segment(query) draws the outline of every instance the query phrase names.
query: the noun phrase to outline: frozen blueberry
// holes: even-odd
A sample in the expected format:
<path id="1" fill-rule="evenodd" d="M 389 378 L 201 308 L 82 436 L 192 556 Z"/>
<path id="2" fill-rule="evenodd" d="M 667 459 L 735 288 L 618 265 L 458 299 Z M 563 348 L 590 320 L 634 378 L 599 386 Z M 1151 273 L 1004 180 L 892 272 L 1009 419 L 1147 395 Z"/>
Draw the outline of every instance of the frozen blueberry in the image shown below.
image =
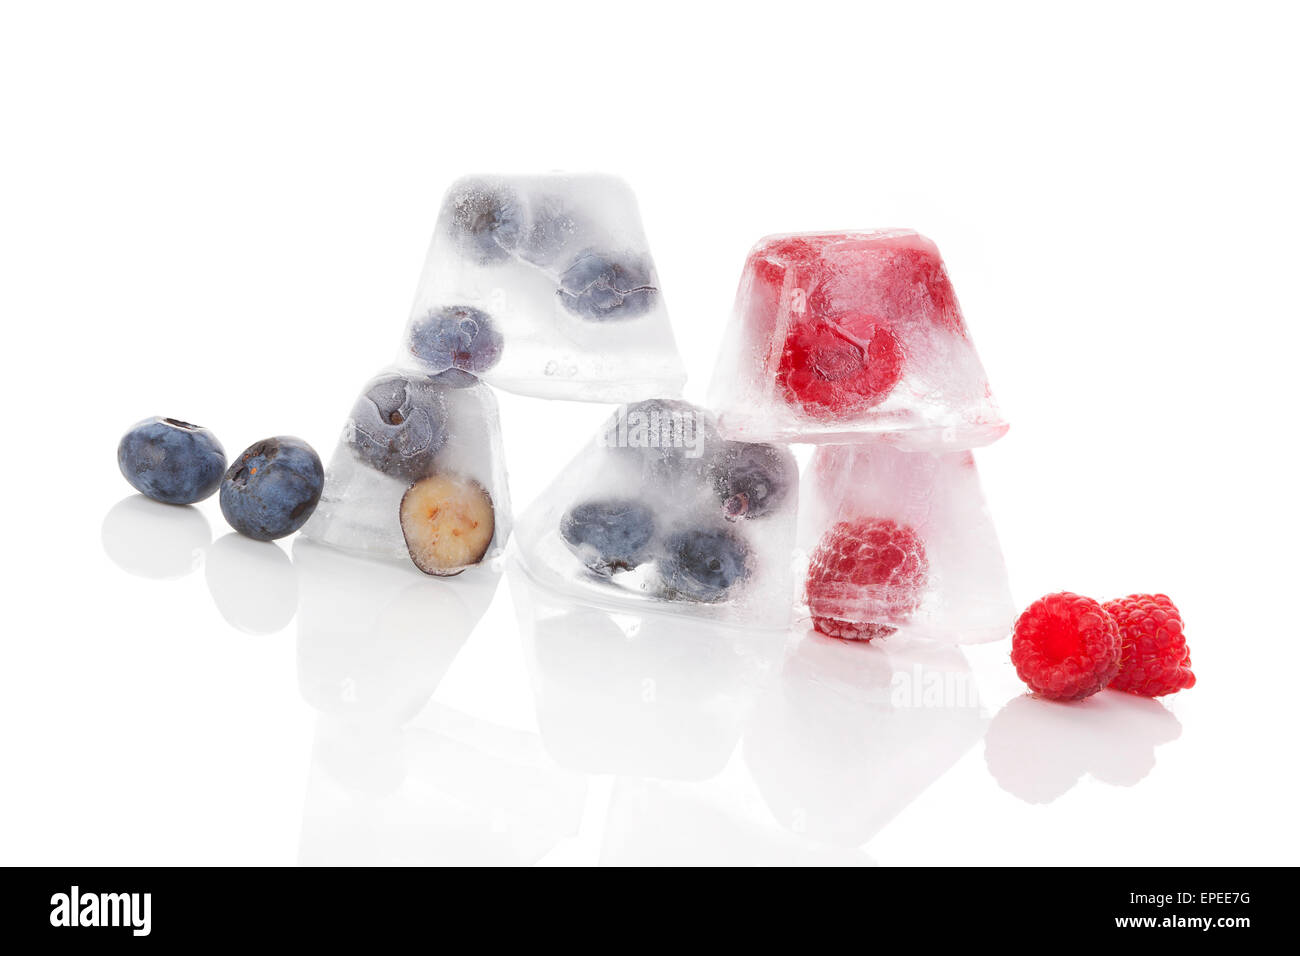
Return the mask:
<path id="1" fill-rule="evenodd" d="M 456 368 L 451 368 L 430 377 L 430 382 L 439 386 L 450 389 L 459 389 L 471 387 L 479 382 L 478 377 L 472 373 Z"/>
<path id="2" fill-rule="evenodd" d="M 711 414 L 684 401 L 668 399 L 651 399 L 625 406 L 607 423 L 601 441 L 619 460 L 637 466 L 645 480 L 676 484 L 700 477 L 707 460 L 706 453 L 717 440 L 716 427 Z"/>
<path id="3" fill-rule="evenodd" d="M 409 349 L 412 355 L 433 372 L 441 372 L 453 368 L 466 372 L 479 374 L 493 367 L 500 359 L 504 343 L 501 335 L 490 316 L 481 310 L 466 306 L 450 306 L 431 311 L 413 324 L 409 338 Z"/>
<path id="4" fill-rule="evenodd" d="M 711 459 L 707 471 L 713 490 L 721 502 L 724 515 L 728 520 L 763 517 L 778 508 L 787 498 L 797 479 L 797 467 L 792 455 L 787 451 L 768 444 L 724 442 Z"/>
<path id="5" fill-rule="evenodd" d="M 535 202 L 530 220 L 518 250 L 522 258 L 538 266 L 547 266 L 553 263 L 578 231 L 577 223 L 559 198 L 548 197 Z"/>
<path id="6" fill-rule="evenodd" d="M 655 533 L 654 515 L 649 507 L 632 499 L 613 498 L 587 501 L 573 507 L 562 516 L 559 532 L 570 549 L 595 573 L 609 575 L 618 570 L 631 570 L 648 559 L 647 549 Z"/>
<path id="7" fill-rule="evenodd" d="M 151 499 L 170 504 L 190 504 L 207 498 L 218 489 L 226 466 L 226 457 L 223 447 L 208 429 L 172 418 L 153 417 L 137 423 L 120 439 L 116 458 L 122 474 L 135 489 Z"/>
<path id="8" fill-rule="evenodd" d="M 503 262 L 510 258 L 519 242 L 524 229 L 522 205 L 516 193 L 507 186 L 480 180 L 469 180 L 453 186 L 445 201 L 441 218 L 448 223 L 457 246 L 463 255 L 483 264 Z"/>
<path id="9" fill-rule="evenodd" d="M 447 440 L 448 414 L 442 387 L 429 377 L 388 374 L 376 380 L 354 406 L 344 438 L 360 460 L 379 471 L 407 481 L 423 477 L 429 470 L 435 456 Z"/>
<path id="10" fill-rule="evenodd" d="M 670 598 L 712 603 L 725 599 L 730 591 L 749 577 L 750 549 L 746 542 L 729 527 L 715 528 L 687 528 L 673 533 L 665 540 L 663 552 L 659 560 L 659 570 L 666 594 Z"/>
<path id="11" fill-rule="evenodd" d="M 646 261 L 633 256 L 616 257 L 587 250 L 580 254 L 560 278 L 559 298 L 566 308 L 577 315 L 596 321 L 609 321 L 639 316 L 651 308 L 658 294 L 651 268 Z"/>
<path id="12" fill-rule="evenodd" d="M 299 529 L 310 517 L 318 503 L 324 483 L 324 469 L 318 455 L 307 443 L 295 437 L 281 436 L 260 441 L 246 449 L 231 465 L 221 482 L 220 505 L 224 516 L 235 531 L 257 540 L 268 541 L 283 537 Z"/>

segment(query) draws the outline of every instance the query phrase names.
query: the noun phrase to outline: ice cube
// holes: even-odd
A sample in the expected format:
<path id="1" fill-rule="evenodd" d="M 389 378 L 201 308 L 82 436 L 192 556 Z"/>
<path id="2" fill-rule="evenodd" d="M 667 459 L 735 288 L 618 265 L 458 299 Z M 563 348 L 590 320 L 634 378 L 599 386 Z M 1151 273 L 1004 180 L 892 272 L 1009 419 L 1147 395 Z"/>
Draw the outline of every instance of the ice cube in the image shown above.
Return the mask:
<path id="1" fill-rule="evenodd" d="M 491 389 L 473 377 L 434 376 L 403 369 L 387 369 L 370 381 L 357 399 L 329 465 L 319 506 L 301 533 L 307 539 L 363 555 L 414 563 L 429 574 L 450 575 L 500 555 L 510 533 L 511 513 L 496 401 Z M 458 521 L 466 527 L 442 528 L 436 521 Z"/>
<path id="2" fill-rule="evenodd" d="M 734 616 L 760 626 L 784 627 L 789 617 L 798 469 L 791 454 L 781 447 L 726 441 L 719 437 L 711 413 L 683 401 L 653 399 L 620 408 L 521 518 L 518 534 L 524 566 L 535 579 L 590 600 L 649 602 L 712 616 Z"/>
<path id="3" fill-rule="evenodd" d="M 897 629 L 950 643 L 973 643 L 1005 637 L 1014 618 L 1004 560 L 981 489 L 973 455 L 969 451 L 949 453 L 903 452 L 884 443 L 860 446 L 832 445 L 818 447 L 805 475 L 799 521 L 799 545 L 808 562 L 804 598 L 816 629 L 832 636 L 853 639 L 883 638 Z"/>
<path id="4" fill-rule="evenodd" d="M 456 181 L 446 193 L 397 362 L 432 373 L 453 369 L 476 374 L 502 389 L 545 398 L 621 402 L 679 393 L 686 375 L 673 337 L 660 286 L 632 192 L 620 179 L 603 175 L 548 174 L 521 176 L 473 176 Z"/>
<path id="5" fill-rule="evenodd" d="M 749 441 L 854 442 L 882 438 L 910 448 L 959 449 L 989 444 L 1008 429 L 999 412 L 936 246 L 911 230 L 878 232 L 781 235 L 762 239 L 749 254 L 739 286 L 734 313 L 711 383 L 710 400 L 725 435 Z"/>

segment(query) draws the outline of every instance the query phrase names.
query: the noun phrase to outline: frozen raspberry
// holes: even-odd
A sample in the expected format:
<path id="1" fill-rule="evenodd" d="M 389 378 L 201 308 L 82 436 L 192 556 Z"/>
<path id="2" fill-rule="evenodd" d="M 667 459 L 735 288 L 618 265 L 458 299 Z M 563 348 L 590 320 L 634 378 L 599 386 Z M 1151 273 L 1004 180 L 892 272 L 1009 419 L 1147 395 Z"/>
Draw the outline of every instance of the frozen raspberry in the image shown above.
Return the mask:
<path id="1" fill-rule="evenodd" d="M 1104 607 L 1118 625 L 1121 643 L 1120 672 L 1108 685 L 1115 689 L 1149 697 L 1163 696 L 1194 686 L 1196 679 L 1191 669 L 1190 653 L 1185 640 L 1181 616 L 1173 602 L 1165 595 L 1134 594 L 1122 599 L 1107 602 Z"/>
<path id="2" fill-rule="evenodd" d="M 1092 599 L 1067 592 L 1061 592 L 1043 597 L 1029 606 L 1015 622 L 1011 658 L 1019 676 L 1037 694 L 1055 700 L 1079 700 L 1094 694 L 1108 685 L 1118 672 L 1120 660 L 1120 638 L 1118 625 L 1100 604 Z"/>
<path id="3" fill-rule="evenodd" d="M 903 352 L 894 333 L 867 315 L 841 315 L 830 321 L 811 318 L 797 323 L 788 333 L 777 369 L 777 381 L 787 400 L 813 413 L 839 415 L 853 414 L 880 403 L 893 389 L 902 376 Z"/>
<path id="4" fill-rule="evenodd" d="M 920 604 L 928 573 L 928 563 L 921 539 L 912 528 L 882 518 L 866 518 L 837 523 L 827 532 L 812 555 L 807 585 L 807 596 L 815 630 L 832 637 L 866 641 L 891 634 L 897 629 L 888 623 L 851 621 L 854 608 L 865 602 L 878 610 L 880 617 L 895 621 L 905 620 Z"/>

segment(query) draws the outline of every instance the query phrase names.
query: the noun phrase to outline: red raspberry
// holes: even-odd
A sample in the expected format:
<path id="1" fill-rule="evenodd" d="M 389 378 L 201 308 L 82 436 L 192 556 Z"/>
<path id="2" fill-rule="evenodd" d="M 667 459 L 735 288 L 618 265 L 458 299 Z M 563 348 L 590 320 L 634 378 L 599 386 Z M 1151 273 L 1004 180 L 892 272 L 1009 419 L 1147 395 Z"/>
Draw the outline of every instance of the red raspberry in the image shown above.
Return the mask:
<path id="1" fill-rule="evenodd" d="M 846 619 L 863 601 L 879 609 L 880 616 L 896 621 L 907 619 L 920 605 L 928 572 L 928 562 L 922 540 L 911 527 L 882 518 L 864 518 L 836 523 L 825 535 L 812 555 L 807 585 L 807 597 L 815 629 L 828 636 L 852 640 L 869 640 L 891 634 L 897 629 L 892 625 L 874 622 L 860 622 Z"/>
<path id="2" fill-rule="evenodd" d="M 1181 616 L 1173 602 L 1165 595 L 1134 594 L 1122 599 L 1107 602 L 1104 607 L 1117 623 L 1121 641 L 1121 660 L 1119 674 L 1109 683 L 1111 688 L 1149 697 L 1163 696 L 1194 686 L 1196 679 L 1191 669 L 1190 651 L 1185 640 Z"/>
<path id="3" fill-rule="evenodd" d="M 881 403 L 902 377 L 903 351 L 893 332 L 867 315 L 840 315 L 831 322 L 809 317 L 795 324 L 788 333 L 777 369 L 777 381 L 787 400 L 811 412 L 822 414 L 852 414 Z"/>
<path id="4" fill-rule="evenodd" d="M 1119 671 L 1120 638 L 1118 625 L 1100 604 L 1093 599 L 1066 592 L 1045 596 L 1029 606 L 1015 622 L 1011 658 L 1021 679 L 1036 693 L 1049 699 L 1078 700 L 1091 696 L 1108 685 Z"/>

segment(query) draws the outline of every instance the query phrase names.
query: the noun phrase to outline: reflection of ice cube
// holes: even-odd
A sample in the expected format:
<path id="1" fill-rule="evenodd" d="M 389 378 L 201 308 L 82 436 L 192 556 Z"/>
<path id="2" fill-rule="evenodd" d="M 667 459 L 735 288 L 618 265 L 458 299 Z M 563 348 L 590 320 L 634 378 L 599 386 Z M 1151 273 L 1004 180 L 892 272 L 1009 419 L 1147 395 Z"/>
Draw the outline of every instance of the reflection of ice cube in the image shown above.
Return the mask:
<path id="1" fill-rule="evenodd" d="M 562 766 L 602 773 L 620 773 L 682 779 L 704 779 L 720 771 L 738 742 L 741 729 L 762 687 L 774 676 L 787 634 L 777 631 L 758 631 L 656 612 L 653 606 L 623 613 L 584 606 L 536 584 L 512 558 L 506 565 L 538 707 L 538 722 L 546 748 Z"/>
<path id="2" fill-rule="evenodd" d="M 398 515 L 402 498 L 413 479 L 432 473 L 450 473 L 479 483 L 490 495 L 495 515 L 495 534 L 483 560 L 490 560 L 502 552 L 511 529 L 511 513 L 496 399 L 487 385 L 471 380 L 445 385 L 420 373 L 387 371 L 368 382 L 347 422 L 326 473 L 326 482 L 319 505 L 301 534 L 309 540 L 369 556 L 408 562 L 409 553 Z M 385 398 L 376 395 L 376 383 L 386 383 L 396 376 L 409 380 L 411 396 L 394 416 L 400 424 L 381 431 L 390 422 L 375 415 L 375 400 L 383 405 Z"/>
<path id="3" fill-rule="evenodd" d="M 604 175 L 549 174 L 521 176 L 475 176 L 456 181 L 447 192 L 429 251 L 398 363 L 438 373 L 450 364 L 480 373 L 491 384 L 515 392 L 549 398 L 613 402 L 680 393 L 685 377 L 633 194 L 623 181 Z M 445 348 L 430 349 L 417 333 L 430 317 L 449 307 L 472 308 L 478 324 L 491 324 L 502 345 L 481 357 L 469 335 L 458 358 Z"/>
<path id="4" fill-rule="evenodd" d="M 585 601 L 653 606 L 765 627 L 784 628 L 789 618 L 798 469 L 792 456 L 783 448 L 722 441 L 708 412 L 681 401 L 653 400 L 621 408 L 586 448 L 577 455 L 520 520 L 519 543 L 524 567 L 536 580 Z"/>
<path id="5" fill-rule="evenodd" d="M 937 248 L 930 241 L 910 231 L 789 235 L 766 237 L 751 250 L 742 275 L 733 316 L 711 383 L 710 406 L 718 410 L 723 433 L 749 441 L 849 442 L 877 438 L 916 448 L 967 448 L 994 442 L 1007 428 L 996 406 Z"/>
<path id="6" fill-rule="evenodd" d="M 999 542 L 981 488 L 971 452 L 943 454 L 903 452 L 883 443 L 864 446 L 832 445 L 818 448 L 804 477 L 799 522 L 799 549 L 811 560 L 805 593 L 814 615 L 908 629 L 910 633 L 947 642 L 972 643 L 1006 637 L 1015 615 Z M 862 560 L 876 560 L 878 573 L 858 577 L 851 567 L 839 574 L 825 573 L 824 556 L 838 535 L 846 532 Z M 880 552 L 869 552 L 868 531 L 886 526 L 894 538 L 882 542 Z M 904 568 L 904 552 L 913 565 Z"/>

